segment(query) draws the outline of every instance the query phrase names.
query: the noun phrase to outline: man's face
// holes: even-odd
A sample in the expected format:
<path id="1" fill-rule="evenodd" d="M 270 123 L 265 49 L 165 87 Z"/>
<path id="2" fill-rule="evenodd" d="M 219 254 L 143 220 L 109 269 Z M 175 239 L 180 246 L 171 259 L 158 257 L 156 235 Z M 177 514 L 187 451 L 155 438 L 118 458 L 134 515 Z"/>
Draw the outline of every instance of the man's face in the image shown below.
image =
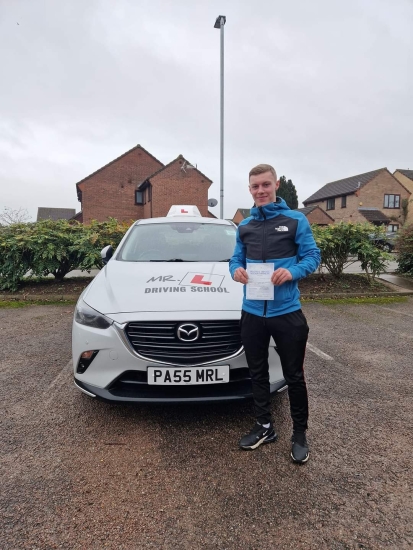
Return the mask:
<path id="1" fill-rule="evenodd" d="M 249 189 L 252 196 L 257 207 L 265 205 L 276 201 L 276 190 L 278 189 L 280 182 L 276 180 L 272 173 L 269 171 L 261 174 L 250 176 Z"/>

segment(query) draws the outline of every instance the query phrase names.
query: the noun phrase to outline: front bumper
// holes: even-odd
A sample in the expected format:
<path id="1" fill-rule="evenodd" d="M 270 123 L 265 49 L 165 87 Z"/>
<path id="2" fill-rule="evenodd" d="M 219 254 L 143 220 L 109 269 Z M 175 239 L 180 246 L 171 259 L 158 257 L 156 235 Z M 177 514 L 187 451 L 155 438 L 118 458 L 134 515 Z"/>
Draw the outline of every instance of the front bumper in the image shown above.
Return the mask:
<path id="1" fill-rule="evenodd" d="M 147 383 L 147 367 L 161 365 L 139 357 L 127 344 L 121 330 L 113 326 L 103 330 L 88 327 L 73 322 L 72 343 L 74 374 L 74 382 L 77 388 L 90 396 L 108 402 L 137 403 L 141 402 L 166 403 L 181 403 L 231 401 L 252 398 L 251 382 L 244 352 L 214 363 L 214 365 L 230 365 L 230 382 L 221 384 L 189 385 L 151 385 Z M 280 391 L 286 387 L 278 354 L 272 344 L 269 349 L 270 379 L 271 393 Z M 77 367 L 80 356 L 85 350 L 98 350 L 98 353 L 84 373 L 77 373 Z"/>
<path id="2" fill-rule="evenodd" d="M 82 382 L 75 378 L 74 381 L 76 387 L 84 393 L 91 397 L 95 397 L 103 401 L 111 403 L 115 402 L 130 403 L 180 403 L 209 402 L 224 402 L 248 399 L 252 398 L 251 383 L 249 379 L 240 380 L 223 384 L 219 384 L 200 386 L 156 386 L 144 384 L 137 384 L 135 385 L 133 381 L 128 384 L 122 383 L 122 386 L 115 383 L 112 387 L 106 388 L 99 388 Z M 282 391 L 287 388 L 285 380 L 283 379 L 270 385 L 270 390 L 271 394 Z"/>

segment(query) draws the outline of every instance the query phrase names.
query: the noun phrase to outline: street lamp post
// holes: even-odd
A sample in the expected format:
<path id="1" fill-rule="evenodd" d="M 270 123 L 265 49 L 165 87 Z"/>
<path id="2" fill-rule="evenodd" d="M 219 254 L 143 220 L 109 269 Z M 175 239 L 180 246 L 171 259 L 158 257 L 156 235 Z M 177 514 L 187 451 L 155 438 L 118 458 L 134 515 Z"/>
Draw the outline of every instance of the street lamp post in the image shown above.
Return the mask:
<path id="1" fill-rule="evenodd" d="M 220 14 L 215 21 L 214 28 L 220 29 L 220 218 L 224 219 L 224 26 L 226 22 L 226 17 Z"/>

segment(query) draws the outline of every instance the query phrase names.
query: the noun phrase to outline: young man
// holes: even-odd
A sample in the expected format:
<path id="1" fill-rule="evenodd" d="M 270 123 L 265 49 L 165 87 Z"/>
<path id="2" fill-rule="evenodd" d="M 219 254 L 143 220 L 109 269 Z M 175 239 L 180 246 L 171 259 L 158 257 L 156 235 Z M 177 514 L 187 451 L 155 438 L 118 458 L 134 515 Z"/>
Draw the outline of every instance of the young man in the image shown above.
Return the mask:
<path id="1" fill-rule="evenodd" d="M 290 210 L 283 199 L 275 196 L 279 183 L 274 167 L 261 163 L 249 172 L 249 189 L 255 204 L 251 211 L 251 216 L 240 223 L 237 233 L 236 247 L 229 264 L 230 273 L 234 280 L 246 285 L 248 281 L 247 264 L 270 263 L 275 267 L 271 275 L 274 291 L 269 300 L 247 299 L 244 287 L 241 323 L 241 335 L 251 376 L 255 413 L 257 421 L 252 431 L 240 439 L 240 448 L 248 450 L 256 449 L 260 444 L 274 442 L 277 438 L 271 419 L 268 350 L 271 335 L 275 341 L 288 387 L 293 430 L 291 456 L 294 462 L 305 463 L 309 457 L 306 435 L 308 415 L 308 399 L 303 366 L 309 327 L 301 310 L 297 281 L 316 270 L 320 262 L 320 252 L 315 243 L 310 226 L 305 216 L 299 212 Z"/>

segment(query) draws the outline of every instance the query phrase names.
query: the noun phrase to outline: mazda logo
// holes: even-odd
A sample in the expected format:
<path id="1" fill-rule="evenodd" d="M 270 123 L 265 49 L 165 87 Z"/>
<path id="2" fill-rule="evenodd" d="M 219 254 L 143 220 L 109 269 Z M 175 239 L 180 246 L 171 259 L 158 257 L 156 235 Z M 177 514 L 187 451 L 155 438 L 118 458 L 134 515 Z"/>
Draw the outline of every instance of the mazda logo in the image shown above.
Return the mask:
<path id="1" fill-rule="evenodd" d="M 178 326 L 177 335 L 180 340 L 184 342 L 192 342 L 198 339 L 200 335 L 200 330 L 198 326 L 194 324 L 189 323 L 185 323 Z"/>

